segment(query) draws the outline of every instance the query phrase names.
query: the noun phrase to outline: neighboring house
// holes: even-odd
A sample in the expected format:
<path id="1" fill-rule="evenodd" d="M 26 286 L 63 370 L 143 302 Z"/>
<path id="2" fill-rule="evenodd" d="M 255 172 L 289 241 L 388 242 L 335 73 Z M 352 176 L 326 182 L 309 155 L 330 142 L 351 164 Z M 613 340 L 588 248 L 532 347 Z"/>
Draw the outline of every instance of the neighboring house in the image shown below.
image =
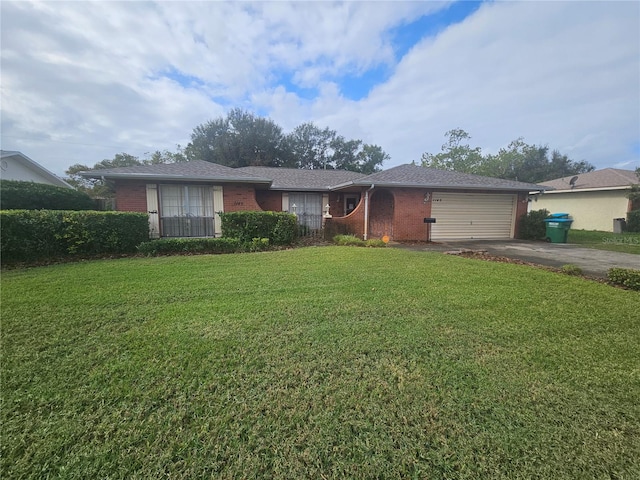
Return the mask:
<path id="1" fill-rule="evenodd" d="M 628 211 L 634 209 L 632 203 L 627 197 L 632 185 L 640 182 L 634 171 L 610 168 L 561 178 L 541 183 L 546 189 L 544 193 L 535 196 L 529 207 L 530 210 L 536 210 L 545 209 L 552 213 L 569 213 L 574 220 L 570 228 L 588 230 L 613 231 L 614 219 L 626 217 Z M 637 204 L 635 208 L 640 208 Z"/>
<path id="2" fill-rule="evenodd" d="M 0 162 L 0 178 L 4 180 L 31 181 L 31 182 L 40 183 L 69 188 L 73 188 L 72 186 L 36 162 L 20 152 L 16 151 L 6 151 L 2 150 Z"/>
<path id="3" fill-rule="evenodd" d="M 183 163 L 141 166 L 89 171 L 80 175 L 91 178 L 105 178 L 116 182 L 116 210 L 148 212 L 152 236 L 217 236 L 221 234 L 219 212 L 246 210 L 288 211 L 297 214 L 300 223 L 312 229 L 321 228 L 323 221 L 334 231 L 349 232 L 366 239 L 387 236 L 393 240 L 414 241 L 456 239 L 485 238 L 507 239 L 515 237 L 517 219 L 527 212 L 528 192 L 542 190 L 538 185 L 438 170 L 412 165 L 403 165 L 370 175 L 334 170 L 303 170 L 261 167 L 231 168 L 202 161 L 192 161 Z M 425 223 L 434 217 L 436 223 Z"/>

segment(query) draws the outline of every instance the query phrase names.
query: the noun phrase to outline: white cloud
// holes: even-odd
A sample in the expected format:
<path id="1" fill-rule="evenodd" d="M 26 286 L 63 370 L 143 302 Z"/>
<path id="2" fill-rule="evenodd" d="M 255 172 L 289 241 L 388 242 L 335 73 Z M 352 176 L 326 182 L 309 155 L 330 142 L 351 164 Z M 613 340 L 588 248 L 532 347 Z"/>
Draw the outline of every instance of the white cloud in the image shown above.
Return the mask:
<path id="1" fill-rule="evenodd" d="M 288 131 L 306 120 L 330 127 L 344 135 L 380 145 L 393 157 L 388 166 L 419 159 L 423 151 L 438 152 L 446 130 L 461 127 L 473 136 L 472 142 L 491 152 L 522 135 L 528 143 L 546 143 L 577 160 L 587 160 L 601 167 L 638 161 L 637 145 L 640 135 L 640 35 L 638 27 L 640 7 L 636 2 L 502 2 L 485 4 L 467 19 L 421 41 L 402 59 L 395 58 L 390 31 L 443 7 L 435 2 L 253 2 L 68 2 L 35 3 L 2 1 L 2 148 L 20 150 L 59 175 L 72 163 L 94 163 L 122 151 L 137 155 L 187 142 L 193 127 L 236 106 L 266 114 Z M 357 102 L 345 97 L 338 82 L 345 75 L 357 76 L 381 65 L 393 72 L 388 80 L 372 89 L 367 97 Z M 318 93 L 314 98 L 302 98 L 278 83 L 280 77 Z"/>

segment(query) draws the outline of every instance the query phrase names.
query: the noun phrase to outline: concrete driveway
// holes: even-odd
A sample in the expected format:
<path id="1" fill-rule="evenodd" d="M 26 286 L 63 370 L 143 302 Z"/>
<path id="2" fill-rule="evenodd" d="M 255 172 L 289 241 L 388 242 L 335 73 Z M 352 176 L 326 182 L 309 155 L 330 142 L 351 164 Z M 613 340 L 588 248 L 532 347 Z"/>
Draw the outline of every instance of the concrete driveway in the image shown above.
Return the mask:
<path id="1" fill-rule="evenodd" d="M 607 251 L 580 247 L 572 244 L 559 244 L 518 240 L 503 241 L 499 240 L 466 240 L 462 241 L 450 241 L 441 243 L 404 245 L 399 244 L 395 246 L 418 250 L 443 252 L 464 249 L 479 251 L 483 250 L 492 255 L 518 259 L 537 264 L 558 267 L 568 264 L 573 264 L 579 266 L 584 274 L 601 277 L 606 277 L 607 271 L 613 267 L 640 269 L 640 255 Z"/>

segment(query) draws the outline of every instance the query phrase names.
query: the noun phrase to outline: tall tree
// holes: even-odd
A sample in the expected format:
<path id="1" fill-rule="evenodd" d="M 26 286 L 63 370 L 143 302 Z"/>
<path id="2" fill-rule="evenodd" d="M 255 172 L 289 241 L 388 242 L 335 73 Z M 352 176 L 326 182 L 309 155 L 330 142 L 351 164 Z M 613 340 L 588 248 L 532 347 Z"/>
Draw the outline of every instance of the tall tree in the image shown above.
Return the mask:
<path id="1" fill-rule="evenodd" d="M 143 165 L 144 163 L 135 156 L 123 152 L 115 155 L 113 159 L 105 159 L 97 163 L 92 167 L 82 164 L 75 164 L 69 167 L 64 173 L 68 176 L 64 179 L 77 189 L 88 194 L 93 198 L 110 197 L 114 195 L 113 187 L 110 183 L 101 179 L 90 179 L 80 176 L 79 172 L 97 169 L 105 169 Z"/>
<path id="2" fill-rule="evenodd" d="M 479 147 L 472 148 L 466 141 L 471 138 L 468 133 L 460 129 L 447 131 L 448 142 L 442 146 L 442 152 L 435 154 L 425 153 L 422 157 L 422 165 L 438 168 L 526 182 L 537 183 L 553 179 L 592 171 L 596 167 L 585 161 L 572 161 L 566 156 L 557 151 L 553 151 L 550 158 L 548 146 L 531 145 L 525 143 L 521 137 L 513 141 L 505 148 L 501 148 L 496 155 L 483 155 Z"/>
<path id="3" fill-rule="evenodd" d="M 336 132 L 326 127 L 323 129 L 310 122 L 306 122 L 296 127 L 287 137 L 289 149 L 292 157 L 295 161 L 297 168 L 304 169 L 334 169 L 333 163 L 336 144 Z"/>
<path id="4" fill-rule="evenodd" d="M 226 117 L 211 120 L 194 128 L 191 137 L 191 141 L 185 149 L 187 159 L 191 160 L 198 159 L 232 167 L 255 166 L 285 166 L 288 158 L 286 150 L 285 138 L 281 128 L 270 119 L 256 116 L 252 113 L 237 108 L 230 111 Z"/>
<path id="5" fill-rule="evenodd" d="M 291 155 L 295 162 L 297 168 L 308 169 L 339 169 L 359 172 L 369 174 L 379 170 L 383 162 L 391 158 L 379 146 L 364 144 L 360 139 L 353 139 L 349 140 L 327 127 L 321 128 L 308 121 L 298 126 L 288 136 L 288 143 Z"/>
<path id="6" fill-rule="evenodd" d="M 442 151 L 436 154 L 424 153 L 421 160 L 423 166 L 441 169 L 472 173 L 478 171 L 482 163 L 483 159 L 480 147 L 471 148 L 468 141 L 471 137 L 467 132 L 461 129 L 454 129 L 447 132 L 444 136 L 449 138 L 446 143 L 442 145 Z"/>

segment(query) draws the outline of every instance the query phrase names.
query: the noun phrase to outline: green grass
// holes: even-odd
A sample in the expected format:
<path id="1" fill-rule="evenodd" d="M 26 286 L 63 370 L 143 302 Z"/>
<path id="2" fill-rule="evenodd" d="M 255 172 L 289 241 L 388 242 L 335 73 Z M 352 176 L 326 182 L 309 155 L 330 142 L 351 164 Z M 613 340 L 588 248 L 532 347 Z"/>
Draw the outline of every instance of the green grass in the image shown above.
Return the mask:
<path id="1" fill-rule="evenodd" d="M 1 478 L 495 478 L 640 478 L 640 294 L 531 267 L 404 250 L 321 247 L 266 253 L 96 261 L 10 271 L 2 273 L 2 434 Z"/>
<path id="2" fill-rule="evenodd" d="M 625 253 L 640 254 L 640 233 L 633 233 L 615 234 L 610 232 L 581 230 L 569 230 L 568 234 L 567 243 L 578 244 L 585 247 Z"/>

